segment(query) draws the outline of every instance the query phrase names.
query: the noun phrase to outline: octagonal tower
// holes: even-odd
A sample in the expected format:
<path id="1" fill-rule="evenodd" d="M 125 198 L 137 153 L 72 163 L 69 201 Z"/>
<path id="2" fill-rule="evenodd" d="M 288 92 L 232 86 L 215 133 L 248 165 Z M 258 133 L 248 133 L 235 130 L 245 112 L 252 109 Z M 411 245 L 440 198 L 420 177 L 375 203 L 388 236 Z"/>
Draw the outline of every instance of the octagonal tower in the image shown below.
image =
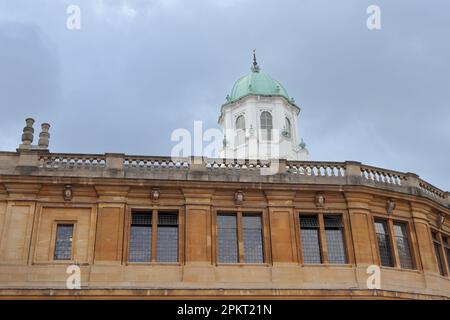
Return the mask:
<path id="1" fill-rule="evenodd" d="M 224 136 L 221 154 L 222 158 L 272 159 L 307 160 L 309 153 L 303 140 L 299 140 L 297 135 L 298 129 L 297 119 L 300 112 L 300 107 L 296 105 L 294 99 L 290 98 L 286 90 L 282 85 L 260 69 L 254 52 L 251 72 L 236 81 L 227 97 L 227 101 L 221 107 L 221 112 L 218 122 L 223 128 Z"/>

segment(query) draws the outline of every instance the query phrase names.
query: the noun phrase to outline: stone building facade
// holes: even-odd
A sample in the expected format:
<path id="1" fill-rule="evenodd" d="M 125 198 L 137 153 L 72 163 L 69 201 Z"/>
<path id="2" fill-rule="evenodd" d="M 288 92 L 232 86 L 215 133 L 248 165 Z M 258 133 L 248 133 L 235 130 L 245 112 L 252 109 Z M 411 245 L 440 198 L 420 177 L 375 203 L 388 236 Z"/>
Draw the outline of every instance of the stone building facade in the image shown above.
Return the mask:
<path id="1" fill-rule="evenodd" d="M 422 180 L 416 175 L 367 166 L 356 162 L 317 162 L 280 160 L 275 175 L 262 175 L 261 171 L 271 165 L 270 161 L 235 160 L 188 158 L 175 161 L 164 157 L 129 156 L 122 154 L 59 154 L 38 147 L 0 153 L 0 297 L 40 297 L 71 298 L 75 297 L 216 298 L 431 298 L 450 299 L 450 195 Z M 82 288 L 70 290 L 67 286 L 67 268 L 70 264 L 80 266 Z M 381 285 L 380 289 L 369 289 L 367 268 L 372 265 L 381 266 Z"/>
<path id="2" fill-rule="evenodd" d="M 0 298 L 258 298 L 343 298 L 450 299 L 450 194 L 420 179 L 418 175 L 369 166 L 358 162 L 318 162 L 307 160 L 309 152 L 296 136 L 299 108 L 279 83 L 260 71 L 255 57 L 251 72 L 237 81 L 221 110 L 219 121 L 225 131 L 232 128 L 238 134 L 224 138 L 224 158 L 188 157 L 179 159 L 118 154 L 64 154 L 49 152 L 49 124 L 43 124 L 37 145 L 33 145 L 33 119 L 27 119 L 19 148 L 14 152 L 0 152 Z M 278 158 L 266 152 L 268 145 L 274 144 L 273 130 L 281 131 Z M 243 152 L 243 157 L 227 155 L 250 145 L 256 141 L 256 155 Z M 228 145 L 226 139 L 237 143 Z"/>

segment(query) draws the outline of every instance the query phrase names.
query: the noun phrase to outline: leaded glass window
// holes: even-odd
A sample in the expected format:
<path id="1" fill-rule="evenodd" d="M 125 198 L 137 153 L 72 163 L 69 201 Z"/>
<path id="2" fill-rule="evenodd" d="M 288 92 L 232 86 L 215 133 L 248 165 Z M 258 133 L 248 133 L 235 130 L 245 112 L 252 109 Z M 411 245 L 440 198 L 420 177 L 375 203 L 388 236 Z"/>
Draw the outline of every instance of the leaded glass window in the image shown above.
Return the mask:
<path id="1" fill-rule="evenodd" d="M 447 264 L 449 272 L 450 272 L 450 238 L 448 237 L 443 237 L 443 239 L 445 251 L 446 256 L 447 260 Z"/>
<path id="2" fill-rule="evenodd" d="M 149 213 L 133 213 L 130 232 L 129 262 L 151 262 L 152 246 L 152 216 L 151 212 Z"/>
<path id="3" fill-rule="evenodd" d="M 301 239 L 302 245 L 303 259 L 305 264 L 318 264 L 322 263 L 321 249 L 319 232 L 320 232 L 318 217 L 316 216 L 305 216 L 301 215 L 300 218 Z"/>
<path id="4" fill-rule="evenodd" d="M 159 212 L 158 215 L 157 243 L 157 262 L 178 262 L 178 213 L 167 213 Z"/>
<path id="5" fill-rule="evenodd" d="M 342 222 L 341 217 L 337 216 L 324 216 L 324 221 L 325 233 L 327 244 L 327 250 L 329 263 L 336 264 L 346 264 L 346 257 L 345 244 L 343 234 L 343 226 Z"/>
<path id="6" fill-rule="evenodd" d="M 236 128 L 237 144 L 238 146 L 244 143 L 245 143 L 245 119 L 243 115 L 241 115 L 237 117 L 236 122 Z"/>
<path id="7" fill-rule="evenodd" d="M 392 253 L 391 243 L 389 231 L 387 221 L 383 220 L 375 220 L 375 228 L 377 239 L 381 264 L 383 266 L 394 267 L 394 263 Z"/>
<path id="8" fill-rule="evenodd" d="M 393 227 L 394 227 L 394 234 L 396 241 L 399 256 L 400 260 L 400 264 L 401 268 L 413 269 L 413 263 L 411 255 L 411 250 L 408 236 L 407 232 L 407 228 L 405 224 L 396 222 Z"/>
<path id="9" fill-rule="evenodd" d="M 262 228 L 261 215 L 256 215 L 243 215 L 243 230 L 244 250 L 244 254 L 245 262 L 250 263 L 263 263 L 263 251 L 262 232 Z"/>
<path id="10" fill-rule="evenodd" d="M 245 130 L 245 119 L 243 115 L 241 115 L 237 117 L 236 122 L 236 129 L 239 130 Z"/>
<path id="11" fill-rule="evenodd" d="M 291 123 L 290 121 L 286 116 L 285 121 L 285 128 L 286 132 L 285 136 L 288 138 L 292 137 L 291 136 Z"/>
<path id="12" fill-rule="evenodd" d="M 439 272 L 441 275 L 445 275 L 444 271 L 443 258 L 441 254 L 441 244 L 440 242 L 438 233 L 434 232 L 432 232 L 432 234 L 434 249 L 438 265 Z"/>
<path id="13" fill-rule="evenodd" d="M 73 224 L 58 224 L 56 232 L 56 238 L 54 254 L 54 260 L 72 260 L 72 252 L 73 230 Z"/>
<path id="14" fill-rule="evenodd" d="M 235 214 L 217 214 L 217 238 L 218 260 L 221 263 L 238 263 L 238 249 L 237 226 L 237 218 Z"/>
<path id="15" fill-rule="evenodd" d="M 261 123 L 261 127 L 262 139 L 265 140 L 271 140 L 272 138 L 272 128 L 273 130 L 272 116 L 269 112 L 265 111 L 261 113 L 260 119 Z"/>

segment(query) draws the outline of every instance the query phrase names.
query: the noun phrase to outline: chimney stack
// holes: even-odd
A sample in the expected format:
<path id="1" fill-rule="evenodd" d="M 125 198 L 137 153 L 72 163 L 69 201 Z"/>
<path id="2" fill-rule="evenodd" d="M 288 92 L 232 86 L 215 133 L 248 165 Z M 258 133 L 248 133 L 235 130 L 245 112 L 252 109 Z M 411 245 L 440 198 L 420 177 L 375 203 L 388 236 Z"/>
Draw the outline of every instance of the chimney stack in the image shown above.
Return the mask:
<path id="1" fill-rule="evenodd" d="M 39 138 L 38 145 L 39 149 L 43 149 L 48 150 L 49 144 L 49 140 L 50 136 L 49 132 L 50 124 L 46 123 L 42 123 L 41 126 L 42 130 L 40 134 L 39 133 Z"/>
<path id="2" fill-rule="evenodd" d="M 23 130 L 22 139 L 22 143 L 19 147 L 19 149 L 31 149 L 32 147 L 31 142 L 32 144 L 33 140 L 34 128 L 33 130 L 34 119 L 30 118 L 28 118 L 24 121 L 26 121 L 26 125 Z"/>

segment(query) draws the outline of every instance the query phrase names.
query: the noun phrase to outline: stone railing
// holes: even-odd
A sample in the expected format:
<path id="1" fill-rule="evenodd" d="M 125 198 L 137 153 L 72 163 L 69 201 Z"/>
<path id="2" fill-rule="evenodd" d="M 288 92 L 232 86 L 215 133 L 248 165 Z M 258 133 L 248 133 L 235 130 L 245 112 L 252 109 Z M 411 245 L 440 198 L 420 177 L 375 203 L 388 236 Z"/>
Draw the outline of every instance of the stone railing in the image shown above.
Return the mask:
<path id="1" fill-rule="evenodd" d="M 360 185 L 384 189 L 426 197 L 450 208 L 450 194 L 422 180 L 415 174 L 395 171 L 366 165 L 353 161 L 339 162 L 268 160 L 230 159 L 191 157 L 173 159 L 168 157 L 135 156 L 115 153 L 97 154 L 83 154 L 51 153 L 40 150 L 22 150 L 18 152 L 0 152 L 0 176 L 13 174 L 70 177 L 102 177 L 152 179 L 253 182 L 262 183 L 266 182 L 289 183 L 351 185 Z"/>
<path id="2" fill-rule="evenodd" d="M 149 170 L 154 169 L 152 170 L 159 169 L 189 169 L 189 163 L 190 163 L 189 159 L 172 159 L 169 157 L 157 157 L 135 156 L 129 156 L 127 155 L 123 157 L 123 169 L 145 169 Z"/>
<path id="3" fill-rule="evenodd" d="M 302 161 L 289 161 L 286 165 L 286 171 L 292 174 L 319 177 L 346 177 L 346 164 L 342 162 L 324 162 Z"/>
<path id="4" fill-rule="evenodd" d="M 89 169 L 104 168 L 106 165 L 106 155 L 80 154 L 47 154 L 45 155 L 40 155 L 38 158 L 38 168 L 63 169 L 70 169 L 74 170 L 79 169 Z"/>
<path id="5" fill-rule="evenodd" d="M 419 179 L 419 189 L 424 193 L 430 197 L 438 199 L 438 200 L 445 201 L 446 197 L 446 193 L 448 198 L 448 192 L 444 192 L 444 191 L 426 182 L 421 179 Z"/>
<path id="6" fill-rule="evenodd" d="M 193 160 L 201 166 L 205 166 L 206 169 L 214 170 L 227 169 L 241 169 L 245 170 L 246 169 L 251 170 L 255 169 L 270 168 L 270 160 L 261 160 L 239 159 L 233 159 L 211 158 L 194 158 Z"/>
<path id="7" fill-rule="evenodd" d="M 361 177 L 369 182 L 378 183 L 401 186 L 406 184 L 407 178 L 407 174 L 395 171 L 375 167 L 364 165 L 360 166 L 361 173 Z"/>

